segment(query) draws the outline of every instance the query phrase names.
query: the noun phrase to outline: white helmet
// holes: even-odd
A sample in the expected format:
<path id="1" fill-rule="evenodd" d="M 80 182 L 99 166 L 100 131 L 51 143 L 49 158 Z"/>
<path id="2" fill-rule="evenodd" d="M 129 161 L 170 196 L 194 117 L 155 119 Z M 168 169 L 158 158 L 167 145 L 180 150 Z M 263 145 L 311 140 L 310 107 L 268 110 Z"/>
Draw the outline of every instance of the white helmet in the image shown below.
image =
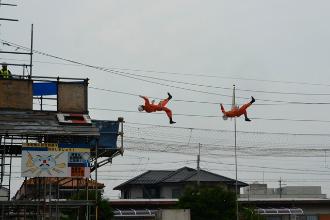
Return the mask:
<path id="1" fill-rule="evenodd" d="M 223 115 L 223 120 L 227 120 L 229 118 L 225 115 Z"/>
<path id="2" fill-rule="evenodd" d="M 142 112 L 144 109 L 143 105 L 139 105 L 138 107 L 138 111 Z"/>

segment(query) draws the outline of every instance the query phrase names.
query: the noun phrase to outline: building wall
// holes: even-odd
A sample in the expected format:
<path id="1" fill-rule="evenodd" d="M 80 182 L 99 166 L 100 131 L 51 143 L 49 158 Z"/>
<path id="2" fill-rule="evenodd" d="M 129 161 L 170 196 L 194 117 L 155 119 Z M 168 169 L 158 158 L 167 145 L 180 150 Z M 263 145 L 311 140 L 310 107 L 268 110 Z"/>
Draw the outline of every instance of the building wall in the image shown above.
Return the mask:
<path id="1" fill-rule="evenodd" d="M 321 187 L 319 186 L 287 186 L 282 188 L 282 194 L 287 195 L 302 195 L 300 194 L 307 195 L 321 195 Z M 279 193 L 279 189 L 277 189 L 278 194 Z"/>
<path id="2" fill-rule="evenodd" d="M 190 210 L 188 209 L 162 209 L 164 210 L 160 210 L 156 215 L 156 220 L 190 220 Z"/>
<path id="3" fill-rule="evenodd" d="M 161 188 L 160 195 L 161 198 L 172 198 L 172 187 L 166 186 L 165 186 Z"/>
<path id="4" fill-rule="evenodd" d="M 177 193 L 183 193 L 183 191 L 182 186 L 176 186 L 172 185 L 174 186 L 162 186 L 160 189 L 160 198 L 166 198 L 171 199 L 173 195 L 173 190 L 176 190 Z M 142 199 L 143 197 L 143 190 L 142 186 L 134 186 L 129 189 L 129 198 L 132 199 Z M 121 199 L 124 199 L 124 190 L 121 190 Z M 179 196 L 175 197 L 178 198 Z"/>
<path id="5" fill-rule="evenodd" d="M 130 188 L 130 198 L 133 199 L 139 199 L 143 198 L 143 191 L 142 187 L 134 186 Z M 123 192 L 122 194 L 122 199 L 123 197 Z"/>
<path id="6" fill-rule="evenodd" d="M 160 197 L 163 198 L 179 198 L 180 196 L 183 192 L 183 187 L 179 185 L 180 186 L 176 186 L 172 185 L 174 186 L 165 186 L 161 187 L 161 193 Z"/>
<path id="7" fill-rule="evenodd" d="M 280 188 L 267 188 L 267 184 L 252 184 L 249 186 L 244 188 L 243 190 L 243 194 L 240 195 L 241 198 L 323 198 L 321 199 L 326 198 L 326 195 L 321 193 L 321 187 L 319 186 L 288 186 Z"/>

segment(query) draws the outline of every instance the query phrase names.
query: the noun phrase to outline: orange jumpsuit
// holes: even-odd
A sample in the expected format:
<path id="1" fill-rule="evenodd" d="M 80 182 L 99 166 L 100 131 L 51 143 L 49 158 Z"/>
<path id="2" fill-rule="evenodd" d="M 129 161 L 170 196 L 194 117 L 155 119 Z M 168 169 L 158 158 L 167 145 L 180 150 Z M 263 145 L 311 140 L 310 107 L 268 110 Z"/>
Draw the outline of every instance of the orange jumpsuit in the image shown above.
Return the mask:
<path id="1" fill-rule="evenodd" d="M 225 116 L 230 117 L 239 117 L 244 114 L 244 115 L 247 119 L 247 113 L 246 109 L 253 103 L 248 103 L 246 104 L 245 104 L 239 108 L 235 107 L 229 111 L 225 111 L 225 110 L 222 104 L 221 105 L 221 110 Z"/>
<path id="2" fill-rule="evenodd" d="M 165 107 L 169 100 L 168 98 L 161 101 L 156 105 L 157 104 L 152 104 L 150 103 L 148 98 L 144 96 L 142 97 L 145 101 L 144 110 L 149 113 L 152 112 L 161 111 L 165 111 L 170 120 L 171 118 L 172 120 L 172 111 L 166 107 Z"/>

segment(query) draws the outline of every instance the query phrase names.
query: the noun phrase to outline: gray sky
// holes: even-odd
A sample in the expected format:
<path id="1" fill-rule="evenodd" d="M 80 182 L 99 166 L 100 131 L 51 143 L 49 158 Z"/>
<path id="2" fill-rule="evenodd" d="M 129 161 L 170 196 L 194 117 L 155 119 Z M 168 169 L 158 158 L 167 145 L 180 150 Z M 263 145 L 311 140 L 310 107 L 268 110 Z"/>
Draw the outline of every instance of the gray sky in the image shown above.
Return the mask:
<path id="1" fill-rule="evenodd" d="M 0 7 L 0 17 L 18 18 L 20 22 L 1 22 L 0 39 L 29 47 L 30 24 L 34 23 L 34 49 L 54 55 L 92 65 L 113 68 L 121 68 L 121 74 L 136 74 L 144 76 L 139 78 L 169 85 L 165 86 L 124 77 L 90 68 L 73 65 L 63 65 L 69 63 L 35 54 L 34 75 L 77 77 L 90 77 L 90 86 L 114 91 L 160 98 L 166 97 L 166 92 L 171 92 L 174 98 L 167 106 L 173 110 L 176 124 L 168 128 L 168 120 L 164 114 L 145 114 L 137 112 L 137 107 L 142 101 L 138 96 L 89 89 L 89 107 L 124 111 L 103 111 L 91 109 L 91 116 L 96 119 L 114 120 L 121 116 L 125 117 L 127 142 L 125 156 L 116 158 L 113 164 L 102 168 L 99 180 L 107 185 L 106 196 L 113 198 L 119 193 L 110 189 L 116 185 L 149 169 L 175 169 L 185 166 L 197 167 L 195 162 L 198 144 L 202 144 L 201 168 L 235 179 L 233 149 L 233 120 L 222 121 L 219 105 L 209 103 L 225 103 L 230 108 L 232 90 L 228 89 L 236 83 L 238 103 L 243 104 L 253 95 L 257 101 L 248 111 L 252 122 L 248 123 L 241 118 L 237 120 L 238 130 L 252 133 L 238 133 L 238 159 L 239 179 L 248 183 L 255 181 L 263 181 L 276 188 L 281 177 L 286 185 L 321 185 L 324 193 L 330 194 L 327 151 L 330 137 L 313 135 L 291 135 L 285 134 L 329 134 L 329 115 L 330 105 L 310 104 L 294 104 L 290 102 L 309 103 L 329 102 L 330 56 L 329 1 L 290 0 L 208 1 L 183 0 L 179 1 L 121 0 L 78 1 L 48 0 L 11 1 L 7 3 L 17 3 L 19 7 Z M 0 61 L 11 59 L 27 59 L 24 57 L 2 56 Z M 215 95 L 190 91 L 195 90 L 219 94 Z M 183 128 L 193 128 L 214 129 L 210 131 Z M 190 84 L 204 84 L 204 88 Z M 144 77 L 156 77 L 163 80 L 157 80 Z M 152 124 L 157 126 L 142 125 L 133 123 Z M 10 49 L 1 44 L 0 49 Z M 203 115 L 208 117 L 190 116 L 186 115 Z"/>

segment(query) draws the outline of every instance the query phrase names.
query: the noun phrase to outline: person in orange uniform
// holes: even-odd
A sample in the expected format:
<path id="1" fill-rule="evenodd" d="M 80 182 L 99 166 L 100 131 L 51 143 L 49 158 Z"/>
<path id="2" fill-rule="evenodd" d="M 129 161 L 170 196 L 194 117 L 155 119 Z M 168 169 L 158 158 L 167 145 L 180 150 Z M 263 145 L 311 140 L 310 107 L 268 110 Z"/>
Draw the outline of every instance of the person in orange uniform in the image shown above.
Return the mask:
<path id="1" fill-rule="evenodd" d="M 165 111 L 170 121 L 168 122 L 171 124 L 177 123 L 172 120 L 172 111 L 168 108 L 166 106 L 169 100 L 173 98 L 172 97 L 170 93 L 168 93 L 168 98 L 165 99 L 161 101 L 157 104 L 156 103 L 155 105 L 153 100 L 150 104 L 149 99 L 145 96 L 141 96 L 140 94 L 140 97 L 144 99 L 145 103 L 144 105 L 140 105 L 138 108 L 138 109 L 140 112 L 145 111 L 149 113 L 159 111 Z"/>
<path id="2" fill-rule="evenodd" d="M 244 114 L 245 118 L 245 121 L 252 121 L 247 117 L 247 113 L 246 109 L 254 103 L 255 101 L 254 97 L 251 96 L 251 100 L 250 102 L 245 104 L 239 108 L 237 107 L 239 106 L 235 106 L 229 111 L 225 111 L 225 110 L 222 104 L 220 104 L 221 108 L 221 110 L 223 113 L 224 114 L 223 117 L 224 120 L 227 120 L 228 117 L 232 118 L 233 117 L 239 117 Z"/>

